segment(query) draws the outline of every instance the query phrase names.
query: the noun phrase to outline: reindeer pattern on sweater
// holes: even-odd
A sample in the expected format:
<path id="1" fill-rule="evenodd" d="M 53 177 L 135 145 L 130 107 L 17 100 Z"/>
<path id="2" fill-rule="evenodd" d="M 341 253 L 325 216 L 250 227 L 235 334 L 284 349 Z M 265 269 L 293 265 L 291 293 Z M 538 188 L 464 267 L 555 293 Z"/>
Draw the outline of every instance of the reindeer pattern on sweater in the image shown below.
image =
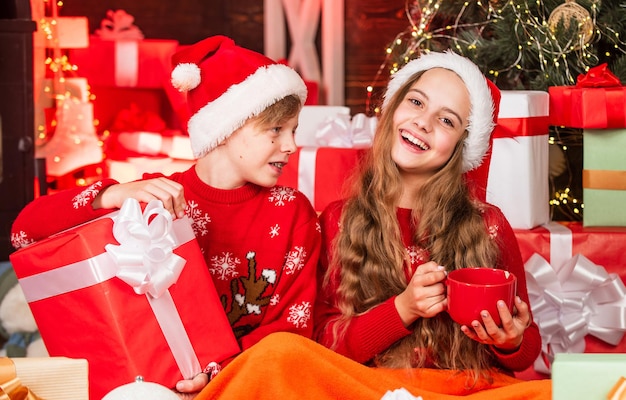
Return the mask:
<path id="1" fill-rule="evenodd" d="M 312 337 L 312 309 L 316 293 L 316 267 L 320 249 L 321 233 L 317 215 L 307 198 L 295 189 L 280 186 L 265 188 L 251 184 L 232 190 L 222 190 L 211 187 L 200 181 L 193 167 L 184 172 L 173 174 L 169 178 L 183 185 L 187 204 L 186 213 L 193 221 L 193 228 L 224 309 L 242 349 L 246 349 L 272 332 L 287 331 Z M 14 247 L 21 247 L 105 214 L 114 210 L 95 210 L 90 206 L 93 199 L 100 191 L 117 182 L 107 179 L 86 188 L 76 188 L 34 200 L 22 211 L 11 228 Z M 211 318 L 211 315 L 202 315 L 200 303 L 198 318 Z M 144 179 L 164 176 L 160 174 L 144 175 Z"/>

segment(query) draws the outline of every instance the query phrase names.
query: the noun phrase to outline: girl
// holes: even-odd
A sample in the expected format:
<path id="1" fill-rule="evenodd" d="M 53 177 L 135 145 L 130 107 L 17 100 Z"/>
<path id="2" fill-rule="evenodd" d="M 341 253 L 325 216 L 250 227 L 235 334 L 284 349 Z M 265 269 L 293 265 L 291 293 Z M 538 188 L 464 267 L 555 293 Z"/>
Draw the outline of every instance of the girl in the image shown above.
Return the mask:
<path id="1" fill-rule="evenodd" d="M 522 260 L 513 231 L 500 210 L 473 197 L 464 174 L 480 165 L 488 148 L 500 94 L 469 60 L 450 52 L 426 54 L 408 64 L 393 77 L 385 96 L 381 119 L 371 152 L 355 185 L 353 195 L 347 200 L 330 205 L 321 217 L 327 253 L 321 260 L 324 275 L 322 295 L 318 304 L 317 337 L 321 343 L 359 362 L 388 367 L 428 367 L 470 371 L 472 386 L 481 376 L 488 378 L 490 369 L 496 368 L 510 372 L 527 369 L 539 355 L 541 343 L 538 329 L 531 319 Z M 497 326 L 490 315 L 483 313 L 481 321 L 473 321 L 471 326 L 460 326 L 452 321 L 445 311 L 447 304 L 444 282 L 446 271 L 470 267 L 488 267 L 506 269 L 518 277 L 518 295 L 512 315 L 502 301 L 497 305 L 503 325 Z"/>

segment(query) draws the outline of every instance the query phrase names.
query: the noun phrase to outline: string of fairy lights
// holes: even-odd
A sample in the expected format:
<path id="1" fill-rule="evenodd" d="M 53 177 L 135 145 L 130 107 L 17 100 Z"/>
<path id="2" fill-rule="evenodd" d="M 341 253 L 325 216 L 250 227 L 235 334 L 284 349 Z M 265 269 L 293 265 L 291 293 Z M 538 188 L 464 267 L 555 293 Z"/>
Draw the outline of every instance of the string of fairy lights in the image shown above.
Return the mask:
<path id="1" fill-rule="evenodd" d="M 508 65 L 484 66 L 483 71 L 495 81 L 502 74 L 512 71 L 525 71 L 540 75 L 548 86 L 575 85 L 579 71 L 587 71 L 599 62 L 598 45 L 599 39 L 611 44 L 612 50 L 603 50 L 602 57 L 626 54 L 626 45 L 615 28 L 606 24 L 598 24 L 601 0 L 590 0 L 588 9 L 571 0 L 567 0 L 549 12 L 542 0 L 510 0 L 503 2 L 466 1 L 456 5 L 456 13 L 439 19 L 447 22 L 439 27 L 436 23 L 444 10 L 444 0 L 406 0 L 404 9 L 408 22 L 407 29 L 397 34 L 385 50 L 385 56 L 372 82 L 366 89 L 366 109 L 368 113 L 379 114 L 378 99 L 374 88 L 383 88 L 389 77 L 399 70 L 403 65 L 423 52 L 448 48 L 470 57 L 492 37 L 485 37 L 498 31 L 498 23 L 513 27 L 516 43 L 511 43 L 518 53 Z M 583 202 L 572 190 L 573 172 L 568 164 L 566 172 L 569 176 L 568 183 L 560 189 L 551 181 L 552 197 L 549 201 L 552 210 L 557 209 L 572 220 L 582 220 Z M 558 146 L 564 154 L 572 147 L 582 145 L 582 131 L 564 127 L 551 127 L 549 142 L 550 146 Z M 471 20 L 470 9 L 480 16 L 480 20 Z M 528 65 L 527 59 L 538 60 L 535 65 Z M 450 9 L 450 3 L 446 2 L 445 12 Z M 535 57 L 526 57 L 529 53 Z"/>
<path id="2" fill-rule="evenodd" d="M 45 118 L 37 120 L 35 135 L 36 153 L 38 157 L 42 157 L 55 164 L 62 162 L 70 156 L 69 152 L 78 152 L 83 140 L 90 132 L 84 132 L 84 121 L 88 121 L 95 131 L 99 123 L 79 104 L 95 101 L 95 96 L 91 91 L 88 82 L 84 85 L 77 83 L 78 67 L 71 62 L 65 50 L 66 45 L 59 34 L 62 30 L 59 12 L 64 5 L 63 0 L 43 0 L 38 20 L 38 33 L 43 36 L 45 75 L 41 87 L 43 97 L 36 106 L 42 108 Z M 84 186 L 89 183 L 79 173 L 63 178 L 69 184 Z M 62 119 L 63 123 L 64 140 L 70 140 L 63 146 L 58 145 L 50 148 L 54 136 L 59 134 Z M 95 176 L 101 174 L 102 168 L 95 164 L 92 171 Z M 97 145 L 102 148 L 107 132 L 98 139 Z M 52 182 L 61 178 L 57 176 Z"/>

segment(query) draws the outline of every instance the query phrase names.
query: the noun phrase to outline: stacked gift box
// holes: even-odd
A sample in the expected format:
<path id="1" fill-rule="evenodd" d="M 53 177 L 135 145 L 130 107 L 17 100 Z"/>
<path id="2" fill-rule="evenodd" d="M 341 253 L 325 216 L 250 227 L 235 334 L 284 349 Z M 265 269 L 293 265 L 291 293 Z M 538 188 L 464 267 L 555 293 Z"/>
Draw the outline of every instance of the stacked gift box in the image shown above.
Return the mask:
<path id="1" fill-rule="evenodd" d="M 95 96 L 94 111 L 101 133 L 105 132 L 106 176 L 124 182 L 141 178 L 142 173 L 160 171 L 167 173 L 177 172 L 189 168 L 193 159 L 189 154 L 191 150 L 181 152 L 179 147 L 172 153 L 162 145 L 157 148 L 157 142 L 163 144 L 162 136 L 180 143 L 189 142 L 184 129 L 184 97 L 172 88 L 169 79 L 171 68 L 171 57 L 179 47 L 178 41 L 149 39 L 133 40 L 123 39 L 113 40 L 91 35 L 89 48 L 72 50 L 71 56 L 81 75 L 89 78 L 92 92 Z M 142 136 L 131 140 L 128 135 Z"/>
<path id="2" fill-rule="evenodd" d="M 69 57 L 77 65 L 80 76 L 88 78 L 91 85 L 91 92 L 95 95 L 94 115 L 100 122 L 100 130 L 108 129 L 120 110 L 127 108 L 134 103 L 144 110 L 158 113 L 173 129 L 181 126 L 172 108 L 168 96 L 175 95 L 175 92 L 166 91 L 171 69 L 171 56 L 177 51 L 179 44 L 174 40 L 149 39 L 133 40 L 110 40 L 91 35 L 89 48 L 71 50 Z"/>
<path id="3" fill-rule="evenodd" d="M 592 360 L 586 356 L 598 353 L 626 353 L 625 325 L 626 313 L 625 265 L 626 217 L 623 206 L 626 200 L 626 164 L 623 160 L 623 147 L 626 143 L 626 111 L 624 107 L 625 89 L 617 78 L 602 64 L 579 76 L 576 86 L 549 87 L 550 113 L 550 125 L 583 129 L 583 191 L 584 209 L 582 222 L 552 222 L 530 229 L 516 229 L 516 234 L 525 265 L 534 317 L 539 326 L 543 341 L 542 353 L 533 367 L 520 375 L 524 377 L 545 377 L 551 374 L 563 390 L 564 374 L 556 374 L 559 355 L 563 356 L 561 366 L 571 364 L 591 368 L 588 362 L 609 365 L 600 355 Z M 565 361 L 567 357 L 577 353 L 582 358 Z M 602 394 L 608 393 L 609 385 Z"/>
<path id="4" fill-rule="evenodd" d="M 133 19 L 121 9 L 107 14 L 96 34 L 89 36 L 89 47 L 71 49 L 69 56 L 73 63 L 77 65 L 79 76 L 88 78 L 94 97 L 94 114 L 100 134 L 105 134 L 105 176 L 124 182 L 140 179 L 145 172 L 161 172 L 167 175 L 188 169 L 194 161 L 186 130 L 189 114 L 185 101 L 185 96 L 173 87 L 170 80 L 171 58 L 174 53 L 186 47 L 173 40 L 145 39 L 137 27 L 132 24 Z M 306 105 L 318 104 L 318 83 L 306 81 L 308 93 Z M 161 119 L 157 124 L 154 119 Z"/>
<path id="5" fill-rule="evenodd" d="M 501 97 L 497 125 L 494 131 L 491 158 L 487 183 L 487 201 L 499 207 L 503 212 L 513 228 L 530 229 L 550 221 L 549 204 L 548 160 L 549 106 L 548 93 L 543 91 L 501 91 Z"/>
<path id="6" fill-rule="evenodd" d="M 591 69 L 587 74 L 579 76 L 576 86 L 553 87 L 549 88 L 552 125 L 556 125 L 583 129 L 583 198 L 585 206 L 583 220 L 584 226 L 626 226 L 626 212 L 623 206 L 626 200 L 626 160 L 623 155 L 623 149 L 626 142 L 626 89 L 615 75 L 608 70 L 605 63 Z"/>
<path id="7" fill-rule="evenodd" d="M 626 353 L 626 340 L 623 336 L 626 329 L 626 308 L 624 284 L 626 280 L 626 253 L 623 248 L 626 241 L 626 227 L 585 227 L 579 222 L 551 222 L 530 230 L 515 230 L 526 271 L 529 294 L 535 320 L 539 326 L 543 341 L 542 353 L 533 367 L 518 375 L 525 378 L 538 378 L 549 376 L 555 355 L 562 353 Z"/>

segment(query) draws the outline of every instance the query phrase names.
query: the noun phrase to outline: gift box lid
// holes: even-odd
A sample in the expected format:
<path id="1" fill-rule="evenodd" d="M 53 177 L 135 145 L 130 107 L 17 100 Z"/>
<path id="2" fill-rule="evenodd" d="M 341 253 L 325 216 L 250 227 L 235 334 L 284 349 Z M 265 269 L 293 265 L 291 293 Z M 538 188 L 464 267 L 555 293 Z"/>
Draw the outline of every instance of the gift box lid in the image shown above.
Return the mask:
<path id="1" fill-rule="evenodd" d="M 547 91 L 527 90 L 502 90 L 498 118 L 511 118 L 530 117 L 549 116 L 549 95 Z"/>

